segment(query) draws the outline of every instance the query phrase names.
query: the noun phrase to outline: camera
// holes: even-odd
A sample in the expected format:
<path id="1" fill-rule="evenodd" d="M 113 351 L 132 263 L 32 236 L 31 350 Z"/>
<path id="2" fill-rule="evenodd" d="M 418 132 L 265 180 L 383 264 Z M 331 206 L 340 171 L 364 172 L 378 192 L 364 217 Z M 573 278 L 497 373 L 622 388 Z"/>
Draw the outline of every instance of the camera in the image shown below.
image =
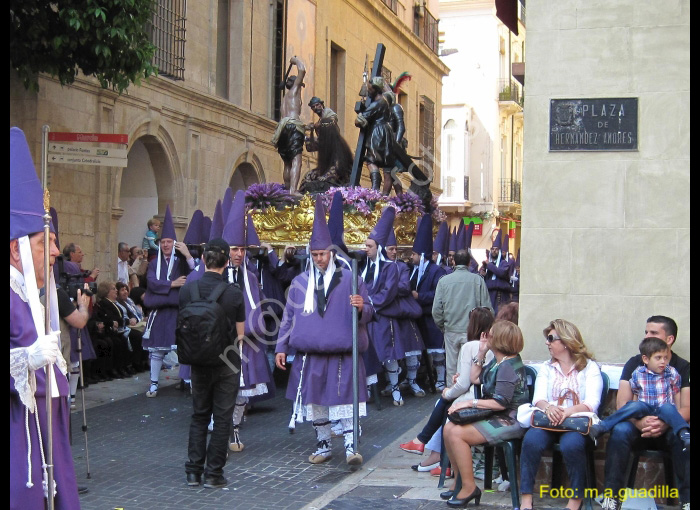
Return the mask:
<path id="1" fill-rule="evenodd" d="M 64 266 L 64 259 L 63 255 L 56 256 L 56 267 L 58 271 L 58 279 L 57 284 L 68 294 L 71 299 L 76 300 L 77 298 L 77 291 L 79 288 L 84 295 L 93 296 L 97 291 L 97 282 L 88 282 L 88 288 L 84 289 L 85 282 L 85 274 L 70 274 L 65 271 Z"/>

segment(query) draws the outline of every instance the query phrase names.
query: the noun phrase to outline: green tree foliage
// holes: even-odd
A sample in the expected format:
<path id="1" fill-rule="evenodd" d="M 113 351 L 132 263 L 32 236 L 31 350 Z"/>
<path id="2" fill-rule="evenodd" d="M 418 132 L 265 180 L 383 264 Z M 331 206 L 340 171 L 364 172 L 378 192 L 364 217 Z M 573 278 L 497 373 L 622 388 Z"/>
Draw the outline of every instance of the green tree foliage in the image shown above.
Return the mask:
<path id="1" fill-rule="evenodd" d="M 110 88 L 121 93 L 132 83 L 139 85 L 140 80 L 158 73 L 151 63 L 155 48 L 150 41 L 147 26 L 151 19 L 153 0 L 10 0 L 10 51 L 11 67 L 15 69 L 27 89 L 38 91 L 38 73 L 46 73 L 59 79 L 62 85 L 73 83 L 78 72 L 82 71 L 86 76 L 95 76 L 103 88 Z"/>

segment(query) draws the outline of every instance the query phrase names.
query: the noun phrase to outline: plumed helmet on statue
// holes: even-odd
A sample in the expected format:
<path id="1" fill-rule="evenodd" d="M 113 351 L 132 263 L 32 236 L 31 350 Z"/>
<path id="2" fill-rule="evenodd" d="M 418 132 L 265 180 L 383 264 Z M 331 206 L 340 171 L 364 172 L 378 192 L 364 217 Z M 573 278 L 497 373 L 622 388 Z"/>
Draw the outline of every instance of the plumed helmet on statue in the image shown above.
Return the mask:
<path id="1" fill-rule="evenodd" d="M 222 207 L 221 200 L 217 200 L 216 204 L 213 218 L 210 229 L 208 240 L 212 240 L 217 238 L 221 238 L 225 223 L 226 219 L 223 215 L 223 211 Z"/>
<path id="2" fill-rule="evenodd" d="M 400 89 L 404 83 L 411 80 L 412 76 L 406 71 L 403 71 L 397 78 L 391 88 L 394 94 L 398 96 Z"/>
<path id="3" fill-rule="evenodd" d="M 473 221 L 470 221 L 469 225 L 466 229 L 465 234 L 465 244 L 463 248 L 464 249 L 471 249 L 472 240 L 473 234 L 474 228 L 475 230 L 475 225 Z"/>
<path id="4" fill-rule="evenodd" d="M 172 239 L 173 241 L 177 241 L 177 238 L 171 213 L 169 204 L 168 206 L 167 204 L 161 232 L 161 239 Z"/>
<path id="5" fill-rule="evenodd" d="M 233 199 L 233 191 L 229 186 L 225 192 L 224 196 L 222 200 L 222 211 L 224 220 L 224 224 L 226 222 L 232 205 Z"/>
<path id="6" fill-rule="evenodd" d="M 497 235 L 493 242 L 492 247 L 496 247 L 500 249 L 501 248 L 502 240 L 502 231 L 499 229 L 497 233 Z"/>
<path id="7" fill-rule="evenodd" d="M 239 190 L 234 197 L 226 223 L 221 237 L 228 242 L 230 246 L 246 246 L 246 225 L 245 202 L 245 191 Z"/>
<path id="8" fill-rule="evenodd" d="M 433 249 L 432 226 L 432 219 L 430 215 L 426 213 L 422 217 L 419 224 L 413 246 L 413 252 L 420 254 L 424 254 L 428 259 L 432 256 Z"/>
<path id="9" fill-rule="evenodd" d="M 183 241 L 186 244 L 195 245 L 200 243 L 201 234 L 200 233 L 204 216 L 201 210 L 197 209 L 193 213 L 186 232 Z"/>
<path id="10" fill-rule="evenodd" d="M 260 239 L 258 235 L 253 221 L 252 214 L 247 215 L 246 243 L 246 247 L 247 246 L 259 247 L 261 243 Z"/>
<path id="11" fill-rule="evenodd" d="M 440 225 L 433 244 L 435 252 L 436 251 L 441 255 L 443 259 L 446 257 L 449 240 L 449 235 L 447 223 L 443 221 Z"/>
<path id="12" fill-rule="evenodd" d="M 385 247 L 389 236 L 389 232 L 392 231 L 396 211 L 394 207 L 385 207 L 377 223 L 370 233 L 368 238 L 374 240 L 377 244 L 377 245 Z"/>
<path id="13" fill-rule="evenodd" d="M 201 222 L 200 231 L 199 244 L 203 244 L 209 241 L 212 223 L 212 219 L 208 216 L 204 216 Z"/>
<path id="14" fill-rule="evenodd" d="M 322 199 L 319 195 L 316 200 L 313 224 L 311 237 L 309 243 L 309 250 L 328 250 L 333 247 L 333 243 L 328 225 L 327 226 L 325 215 L 325 208 Z"/>
<path id="15" fill-rule="evenodd" d="M 329 213 L 328 226 L 332 242 L 342 253 L 343 257 L 347 257 L 348 250 L 344 240 L 343 204 L 343 197 L 341 191 L 336 191 L 333 196 Z"/>
<path id="16" fill-rule="evenodd" d="M 24 236 L 43 231 L 44 223 L 43 191 L 37 175 L 24 133 L 19 128 L 13 127 L 10 132 L 10 240 L 17 239 Z M 53 225 L 50 225 L 51 231 L 55 232 Z"/>
<path id="17" fill-rule="evenodd" d="M 506 234 L 502 236 L 501 251 L 507 253 L 509 252 L 509 236 L 506 232 Z"/>

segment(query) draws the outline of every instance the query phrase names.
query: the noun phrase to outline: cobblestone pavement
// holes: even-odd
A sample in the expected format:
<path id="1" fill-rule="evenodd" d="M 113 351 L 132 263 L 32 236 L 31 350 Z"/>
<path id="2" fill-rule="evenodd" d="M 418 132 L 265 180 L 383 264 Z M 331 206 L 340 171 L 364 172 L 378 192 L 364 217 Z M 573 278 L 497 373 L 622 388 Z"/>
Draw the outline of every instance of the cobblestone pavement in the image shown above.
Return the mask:
<path id="1" fill-rule="evenodd" d="M 315 447 L 315 437 L 310 423 L 298 424 L 294 435 L 287 430 L 292 402 L 284 399 L 284 389 L 278 389 L 275 398 L 254 405 L 241 429 L 245 450 L 230 456 L 224 473 L 231 483 L 227 488 L 219 490 L 188 487 L 185 482 L 184 466 L 191 409 L 191 395 L 173 385 L 162 385 L 157 397 L 149 399 L 144 396 L 145 377 L 139 381 L 123 380 L 91 386 L 86 390 L 90 479 L 86 477 L 85 445 L 80 408 L 72 416 L 74 461 L 79 484 L 89 487 L 89 493 L 80 498 L 83 510 L 120 508 L 129 509 L 173 508 L 194 509 L 297 509 L 308 505 L 352 474 L 345 462 L 342 438 L 334 439 L 332 460 L 322 465 L 310 465 L 306 459 Z M 378 410 L 374 404 L 368 405 L 368 417 L 362 420 L 363 433 L 360 450 L 365 461 L 363 471 L 374 456 L 428 416 L 433 404 L 433 398 L 416 398 L 408 396 L 403 407 L 392 406 L 390 398 L 382 398 L 383 409 Z M 121 387 L 118 399 L 108 396 Z"/>

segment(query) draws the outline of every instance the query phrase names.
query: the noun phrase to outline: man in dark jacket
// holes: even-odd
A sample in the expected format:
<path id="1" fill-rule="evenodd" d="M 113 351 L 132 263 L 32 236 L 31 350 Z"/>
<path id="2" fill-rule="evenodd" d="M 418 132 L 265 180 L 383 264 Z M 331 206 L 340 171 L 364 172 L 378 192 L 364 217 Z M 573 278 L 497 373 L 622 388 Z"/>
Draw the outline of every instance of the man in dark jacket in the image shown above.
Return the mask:
<path id="1" fill-rule="evenodd" d="M 188 486 L 198 486 L 203 482 L 204 488 L 216 488 L 225 487 L 228 482 L 223 475 L 223 468 L 226 462 L 228 445 L 234 407 L 238 391 L 240 378 L 240 349 L 235 343 L 243 338 L 245 323 L 245 310 L 242 292 L 233 285 L 227 285 L 226 289 L 217 301 L 223 308 L 227 317 L 231 318 L 230 345 L 235 347 L 226 351 L 227 362 L 223 360 L 219 366 L 202 366 L 192 365 L 192 381 L 193 411 L 189 434 L 188 459 L 185 465 Z M 197 284 L 201 298 L 207 298 L 224 280 L 223 273 L 229 262 L 229 245 L 222 239 L 214 239 L 205 246 L 203 257 L 206 270 L 201 279 L 186 283 L 181 289 L 179 295 L 179 305 L 181 310 L 192 301 L 192 286 Z M 213 414 L 214 424 L 209 443 L 207 446 L 207 427 Z"/>

